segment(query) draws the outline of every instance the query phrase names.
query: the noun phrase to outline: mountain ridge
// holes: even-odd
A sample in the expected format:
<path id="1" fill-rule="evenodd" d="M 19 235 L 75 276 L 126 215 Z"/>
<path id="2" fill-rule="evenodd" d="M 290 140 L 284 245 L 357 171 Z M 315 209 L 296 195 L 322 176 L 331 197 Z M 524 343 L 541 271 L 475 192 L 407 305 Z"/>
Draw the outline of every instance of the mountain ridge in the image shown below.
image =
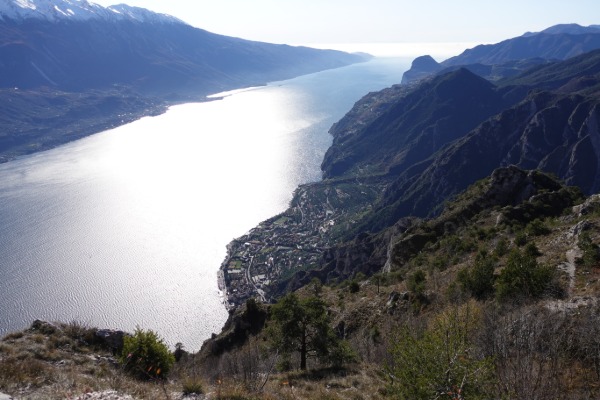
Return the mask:
<path id="1" fill-rule="evenodd" d="M 7 0 L 0 5 L 0 19 L 5 20 L 23 21 L 28 19 L 43 20 L 52 22 L 63 21 L 78 21 L 101 20 L 113 21 L 124 20 L 149 23 L 175 23 L 186 24 L 178 18 L 166 14 L 158 13 L 139 7 L 135 7 L 125 4 L 121 4 L 104 7 L 95 3 L 84 0 Z"/>
<path id="2" fill-rule="evenodd" d="M 474 72 L 492 80 L 504 78 L 507 73 L 511 75 L 522 72 L 532 64 L 542 64 L 548 61 L 563 60 L 600 48 L 600 28 L 594 25 L 584 27 L 577 24 L 563 24 L 550 27 L 540 32 L 528 33 L 518 37 L 507 39 L 495 44 L 482 44 L 466 50 L 460 54 L 447 59 L 439 63 L 429 57 L 425 68 L 422 64 L 423 56 L 416 58 L 409 70 L 404 73 L 401 83 L 407 83 L 422 79 L 437 73 L 445 73 L 449 69 L 462 66 L 470 69 Z M 502 64 L 508 64 L 512 69 L 517 68 L 515 72 L 499 70 L 491 71 L 490 67 Z M 521 62 L 529 60 L 525 65 L 514 64 L 517 60 Z"/>
<path id="3" fill-rule="evenodd" d="M 186 102 L 207 101 L 207 95 L 245 87 L 257 86 L 327 69 L 340 67 L 367 60 L 367 56 L 341 52 L 251 41 L 217 34 L 193 27 L 177 19 L 143 9 L 122 5 L 105 8 L 83 0 L 12 0 L 1 4 L 0 15 L 0 90 L 0 101 L 12 106 L 0 108 L 0 161 L 8 161 L 16 156 L 50 148 L 58 144 L 131 121 L 131 116 L 154 115 L 172 105 Z M 47 108 L 38 124 L 32 124 L 31 113 L 41 103 Z M 73 125 L 71 116 L 75 109 L 87 110 L 80 121 Z M 109 108 L 96 107 L 103 102 L 121 106 Z"/>

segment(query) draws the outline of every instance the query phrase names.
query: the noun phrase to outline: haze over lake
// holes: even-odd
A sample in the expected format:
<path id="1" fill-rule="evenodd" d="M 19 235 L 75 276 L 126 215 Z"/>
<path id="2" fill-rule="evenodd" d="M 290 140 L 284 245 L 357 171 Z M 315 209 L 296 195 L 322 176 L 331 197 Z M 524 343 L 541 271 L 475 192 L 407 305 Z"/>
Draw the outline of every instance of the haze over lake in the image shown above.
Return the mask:
<path id="1" fill-rule="evenodd" d="M 411 60 L 404 58 L 386 58 L 236 92 L 219 101 L 175 106 L 161 116 L 144 119 L 46 152 L 31 155 L 0 166 L 0 335 L 27 327 L 35 319 L 69 322 L 75 320 L 94 326 L 132 331 L 136 326 L 157 331 L 171 345 L 181 341 L 188 350 L 197 350 L 210 333 L 219 332 L 227 316 L 217 288 L 217 271 L 226 253 L 225 245 L 260 222 L 286 209 L 298 184 L 320 179 L 320 162 L 331 141 L 328 130 L 363 94 L 398 83 Z"/>

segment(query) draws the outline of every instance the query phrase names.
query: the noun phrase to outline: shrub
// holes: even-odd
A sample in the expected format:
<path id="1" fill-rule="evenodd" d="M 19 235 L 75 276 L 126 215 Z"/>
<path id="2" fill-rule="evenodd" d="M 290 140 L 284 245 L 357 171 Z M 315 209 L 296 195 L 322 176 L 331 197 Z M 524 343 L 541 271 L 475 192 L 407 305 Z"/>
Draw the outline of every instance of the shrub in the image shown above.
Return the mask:
<path id="1" fill-rule="evenodd" d="M 335 340 L 333 344 L 329 350 L 327 357 L 327 361 L 335 368 L 340 368 L 344 365 L 350 363 L 355 362 L 357 357 L 356 354 L 347 341 L 341 340 Z"/>
<path id="2" fill-rule="evenodd" d="M 500 274 L 497 279 L 496 294 L 499 300 L 506 300 L 510 299 L 517 300 L 529 297 L 541 297 L 552 283 L 554 276 L 553 270 L 549 267 L 538 264 L 534 256 L 526 252 L 522 252 L 515 248 L 510 254 L 506 265 Z"/>
<path id="3" fill-rule="evenodd" d="M 515 234 L 515 236 L 514 243 L 518 246 L 520 247 L 526 244 L 527 242 L 527 238 L 526 234 L 522 231 L 520 231 Z"/>
<path id="4" fill-rule="evenodd" d="M 490 257 L 480 253 L 476 259 L 475 264 L 470 268 L 461 270 L 459 273 L 457 278 L 463 289 L 478 299 L 483 299 L 485 298 L 494 292 L 494 277 L 495 261 L 493 257 Z"/>
<path id="5" fill-rule="evenodd" d="M 597 265 L 600 261 L 600 249 L 597 245 L 593 243 L 590 236 L 588 232 L 584 232 L 579 235 L 578 245 L 581 250 L 583 254 L 579 262 L 585 266 L 593 266 Z"/>
<path id="6" fill-rule="evenodd" d="M 524 248 L 524 252 L 528 255 L 532 256 L 533 257 L 537 257 L 541 255 L 543 255 L 542 254 L 537 247 L 534 242 L 530 242 L 526 244 Z"/>
<path id="7" fill-rule="evenodd" d="M 508 241 L 503 237 L 499 239 L 497 243 L 494 251 L 494 255 L 497 257 L 501 257 L 505 255 L 508 251 L 509 246 L 508 245 Z"/>
<path id="8" fill-rule="evenodd" d="M 425 330 L 420 332 L 412 327 L 405 325 L 396 334 L 389 349 L 391 358 L 386 370 L 393 381 L 387 392 L 399 399 L 413 400 L 424 399 L 488 399 L 494 386 L 493 367 L 492 359 L 477 354 L 472 339 L 473 334 L 480 324 L 480 312 L 476 304 L 468 303 L 460 307 L 451 307 L 436 316 Z"/>
<path id="9" fill-rule="evenodd" d="M 541 236 L 549 234 L 551 231 L 542 220 L 538 219 L 535 219 L 528 224 L 525 229 L 526 233 L 530 236 Z"/>
<path id="10" fill-rule="evenodd" d="M 128 336 L 124 337 L 124 346 L 119 360 L 125 370 L 142 379 L 148 379 L 165 378 L 176 360 L 163 341 L 156 333 L 150 330 L 145 331 L 137 328 L 133 336 Z"/>
<path id="11" fill-rule="evenodd" d="M 426 279 L 426 273 L 422 270 L 416 270 L 413 274 L 409 275 L 407 282 L 407 286 L 408 290 L 412 292 L 414 295 L 419 296 L 423 295 L 425 291 Z"/>
<path id="12" fill-rule="evenodd" d="M 182 386 L 182 393 L 186 396 L 194 394 L 196 395 L 200 395 L 204 393 L 203 383 L 198 379 L 196 379 L 189 377 L 183 380 Z"/>

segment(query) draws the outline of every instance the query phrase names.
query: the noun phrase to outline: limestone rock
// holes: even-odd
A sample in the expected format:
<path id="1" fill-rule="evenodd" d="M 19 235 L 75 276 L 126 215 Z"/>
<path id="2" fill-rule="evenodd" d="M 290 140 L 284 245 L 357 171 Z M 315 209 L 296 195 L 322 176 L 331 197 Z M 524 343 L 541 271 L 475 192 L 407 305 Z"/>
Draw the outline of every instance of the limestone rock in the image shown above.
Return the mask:
<path id="1" fill-rule="evenodd" d="M 573 207 L 573 213 L 577 214 L 578 218 L 595 212 L 600 211 L 600 194 L 594 194 L 589 197 L 584 203 Z"/>

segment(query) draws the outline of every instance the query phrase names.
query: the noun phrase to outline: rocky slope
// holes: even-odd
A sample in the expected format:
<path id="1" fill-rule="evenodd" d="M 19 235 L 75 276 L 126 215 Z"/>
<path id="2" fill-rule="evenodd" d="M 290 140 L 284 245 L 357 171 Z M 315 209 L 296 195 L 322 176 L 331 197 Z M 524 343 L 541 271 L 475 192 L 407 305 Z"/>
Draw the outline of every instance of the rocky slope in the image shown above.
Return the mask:
<path id="1" fill-rule="evenodd" d="M 354 174 L 393 173 L 407 168 L 422 161 L 448 143 L 463 136 L 482 121 L 503 109 L 508 104 L 491 83 L 463 69 L 433 79 L 404 95 L 397 96 L 373 121 L 357 120 L 351 113 L 349 117 L 354 119 L 350 125 L 346 119 L 335 125 L 330 131 L 334 138 L 333 144 L 326 153 L 322 166 L 325 178 L 339 177 Z M 369 104 L 358 103 L 354 108 L 363 109 Z"/>
<path id="2" fill-rule="evenodd" d="M 451 342 L 457 346 L 468 346 L 460 359 L 474 362 L 490 357 L 493 384 L 485 389 L 486 395 L 501 398 L 595 398 L 598 394 L 594 356 L 585 351 L 598 342 L 588 334 L 598 319 L 600 262 L 599 198 L 595 194 L 584 201 L 579 189 L 566 186 L 554 178 L 538 171 L 524 170 L 512 166 L 495 170 L 491 175 L 471 186 L 449 203 L 438 217 L 426 220 L 411 220 L 386 234 L 363 234 L 335 249 L 330 261 L 319 269 L 303 273 L 302 278 L 286 289 L 297 288 L 300 296 L 317 295 L 327 302 L 335 331 L 348 341 L 358 356 L 360 369 L 379 368 L 386 378 L 383 382 L 373 378 L 343 387 L 344 391 L 335 393 L 335 398 L 395 398 L 403 383 L 395 374 L 399 364 L 421 377 L 419 385 L 427 385 L 429 370 L 424 367 L 431 356 L 439 363 L 447 362 L 437 353 L 444 352 L 444 345 L 435 342 L 423 347 L 416 338 L 433 333 L 437 322 L 444 321 L 443 337 L 448 338 L 460 332 L 469 332 L 467 342 Z M 207 342 L 200 359 L 228 376 L 247 377 L 247 357 L 254 358 L 253 371 L 267 371 L 271 359 L 262 360 L 256 355 L 262 351 L 274 356 L 267 336 L 247 328 L 245 340 L 240 340 L 240 330 L 228 330 Z M 534 258 L 531 268 L 548 273 L 540 291 L 528 292 L 524 286 L 509 299 L 500 295 L 515 256 Z M 229 327 L 250 327 L 243 306 L 230 315 Z M 410 358 L 408 353 L 397 353 L 403 342 L 398 337 L 409 338 L 410 349 L 420 349 L 417 359 Z M 465 308 L 474 318 L 465 326 L 452 318 Z M 370 260 L 387 260 L 383 271 L 376 273 Z M 485 385 L 480 364 L 475 385 Z M 510 282 L 515 285 L 532 278 L 524 275 Z M 319 390 L 321 380 L 315 380 L 307 390 Z M 330 280 L 331 284 L 322 286 L 312 278 Z M 478 269 L 482 264 L 492 266 L 486 274 Z M 339 284 L 333 284 L 337 277 L 347 279 Z M 447 368 L 439 373 L 448 380 Z M 457 371 L 462 380 L 472 378 Z M 543 385 L 532 384 L 537 379 L 547 383 Z M 306 387 L 306 383 L 296 382 L 297 386 Z"/>
<path id="3" fill-rule="evenodd" d="M 444 201 L 464 189 L 470 184 L 488 175 L 496 168 L 513 164 L 527 169 L 538 168 L 555 174 L 569 184 L 578 185 L 587 195 L 597 190 L 597 156 L 594 143 L 598 134 L 596 122 L 598 116 L 600 52 L 595 51 L 571 59 L 531 70 L 516 77 L 505 80 L 493 85 L 464 69 L 439 76 L 414 88 L 408 95 L 398 95 L 388 108 L 393 118 L 383 115 L 368 124 L 356 119 L 333 128 L 334 144 L 328 152 L 323 165 L 326 177 L 344 176 L 340 164 L 350 171 L 375 171 L 385 174 L 390 183 L 371 214 L 363 224 L 362 230 L 378 230 L 394 224 L 399 218 L 410 215 L 424 216 L 437 214 Z M 464 94 L 437 100 L 439 89 L 432 95 L 429 88 L 441 81 Z M 434 104 L 428 120 L 410 101 L 420 95 L 422 104 Z M 375 152 L 365 152 L 365 158 L 359 157 L 364 148 L 384 144 Z M 406 126 L 396 122 L 415 117 L 418 123 Z M 502 110 L 498 113 L 485 109 L 489 103 Z M 473 85 L 482 85 L 486 90 L 472 91 Z M 460 118 L 461 123 L 454 123 L 463 113 L 469 116 Z M 364 107 L 358 102 L 357 108 Z M 368 158 L 373 153 L 378 156 Z"/>

